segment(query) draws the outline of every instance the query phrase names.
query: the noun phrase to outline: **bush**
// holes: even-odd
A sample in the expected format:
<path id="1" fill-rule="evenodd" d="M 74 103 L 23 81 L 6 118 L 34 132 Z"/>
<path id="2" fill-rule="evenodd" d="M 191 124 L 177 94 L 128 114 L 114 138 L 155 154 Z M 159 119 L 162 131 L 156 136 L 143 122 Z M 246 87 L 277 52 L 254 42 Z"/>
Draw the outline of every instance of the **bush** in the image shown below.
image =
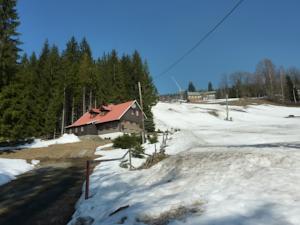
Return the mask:
<path id="1" fill-rule="evenodd" d="M 159 142 L 158 141 L 157 133 L 153 133 L 152 135 L 148 135 L 148 139 L 151 145 L 152 144 Z"/>
<path id="2" fill-rule="evenodd" d="M 113 147 L 118 148 L 127 149 L 132 148 L 139 144 L 141 144 L 142 140 L 141 141 L 141 136 L 131 135 L 125 134 L 122 136 L 120 136 L 113 140 Z"/>
<path id="3" fill-rule="evenodd" d="M 143 154 L 145 149 L 144 149 L 140 143 L 138 143 L 132 150 L 132 156 L 138 158 L 143 158 Z"/>

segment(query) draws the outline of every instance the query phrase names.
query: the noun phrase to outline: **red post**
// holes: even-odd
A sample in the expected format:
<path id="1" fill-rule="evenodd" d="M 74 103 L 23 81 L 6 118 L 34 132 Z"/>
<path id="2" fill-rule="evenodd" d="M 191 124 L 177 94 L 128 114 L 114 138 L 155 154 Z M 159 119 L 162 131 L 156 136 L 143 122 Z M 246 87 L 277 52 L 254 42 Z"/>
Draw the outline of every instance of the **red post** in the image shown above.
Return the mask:
<path id="1" fill-rule="evenodd" d="M 85 193 L 85 200 L 89 198 L 89 183 L 90 167 L 90 162 L 91 161 L 87 160 L 86 165 L 86 178 Z"/>

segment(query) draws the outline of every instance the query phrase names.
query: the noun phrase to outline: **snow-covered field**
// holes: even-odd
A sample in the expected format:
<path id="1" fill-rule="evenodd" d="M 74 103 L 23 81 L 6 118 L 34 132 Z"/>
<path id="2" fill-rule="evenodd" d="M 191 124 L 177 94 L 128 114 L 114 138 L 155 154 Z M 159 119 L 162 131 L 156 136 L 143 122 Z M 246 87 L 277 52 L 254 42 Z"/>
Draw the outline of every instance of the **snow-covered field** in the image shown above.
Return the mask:
<path id="1" fill-rule="evenodd" d="M 246 107 L 230 106 L 230 116 L 233 121 L 225 121 L 225 106 L 217 104 L 194 104 L 158 103 L 153 109 L 154 116 L 157 127 L 161 130 L 168 130 L 181 129 L 170 136 L 166 152 L 172 156 L 147 170 L 130 171 L 119 167 L 119 161 L 103 163 L 96 167 L 91 177 L 91 198 L 87 200 L 80 199 L 76 211 L 70 224 L 74 224 L 79 217 L 88 217 L 95 224 L 127 224 L 166 224 L 177 225 L 181 224 L 196 225 L 292 225 L 300 225 L 300 118 L 285 118 L 291 114 L 300 117 L 300 108 L 285 107 L 268 105 L 251 105 Z M 109 158 L 119 157 L 126 151 L 122 150 L 105 151 L 100 148 L 95 152 Z M 110 216 L 112 212 L 126 205 L 130 206 Z M 147 153 L 153 152 L 154 146 L 146 145 Z M 134 159 L 134 164 L 142 164 L 142 159 Z"/>
<path id="2" fill-rule="evenodd" d="M 62 136 L 56 139 L 48 140 L 34 139 L 33 143 L 21 145 L 13 147 L 0 147 L 0 151 L 9 150 L 19 149 L 32 148 L 38 148 L 47 147 L 51 145 L 60 144 L 72 143 L 79 142 L 80 140 L 76 135 L 72 134 L 63 134 Z"/>
<path id="3" fill-rule="evenodd" d="M 6 159 L 0 158 L 0 185 L 2 185 L 14 179 L 16 179 L 16 176 L 26 172 L 33 169 L 35 165 L 39 163 L 39 161 L 37 160 L 32 160 L 31 164 L 27 163 L 26 160 L 18 159 Z"/>

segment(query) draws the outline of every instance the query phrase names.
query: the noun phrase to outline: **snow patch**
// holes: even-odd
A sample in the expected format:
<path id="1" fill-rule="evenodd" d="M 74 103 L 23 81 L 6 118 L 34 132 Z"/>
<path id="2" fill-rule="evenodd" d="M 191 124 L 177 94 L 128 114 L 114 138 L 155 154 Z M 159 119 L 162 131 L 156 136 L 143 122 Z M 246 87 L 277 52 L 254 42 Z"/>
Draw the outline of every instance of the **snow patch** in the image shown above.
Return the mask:
<path id="1" fill-rule="evenodd" d="M 105 139 L 112 139 L 112 140 L 120 136 L 122 136 L 125 134 L 122 132 L 114 132 L 112 133 L 111 133 L 99 135 L 100 138 Z"/>
<path id="2" fill-rule="evenodd" d="M 9 150 L 21 149 L 34 148 L 40 148 L 47 147 L 51 145 L 60 144 L 73 143 L 80 142 L 80 140 L 76 135 L 72 134 L 63 134 L 62 136 L 56 139 L 48 140 L 34 139 L 34 141 L 32 143 L 28 144 L 20 145 L 13 147 L 0 147 L 0 151 Z"/>
<path id="3" fill-rule="evenodd" d="M 16 179 L 16 176 L 26 172 L 33 169 L 35 165 L 39 164 L 39 160 L 32 160 L 32 163 L 30 164 L 25 161 L 27 160 L 19 159 L 8 159 L 0 158 L 0 185 L 2 185 L 14 179 Z"/>
<path id="4" fill-rule="evenodd" d="M 92 217 L 95 225 L 124 224 L 146 225 L 138 218 L 156 219 L 181 206 L 188 209 L 192 204 L 196 206 L 196 213 L 188 214 L 180 218 L 172 217 L 166 224 L 179 225 L 239 225 L 243 224 L 252 225 L 277 225 L 281 224 L 300 225 L 300 194 L 299 190 L 300 182 L 300 123 L 295 119 L 284 118 L 289 114 L 300 115 L 300 108 L 265 105 L 252 105 L 247 107 L 235 106 L 229 106 L 230 112 L 233 121 L 225 121 L 226 111 L 225 106 L 218 104 L 184 104 L 158 103 L 153 109 L 155 123 L 160 130 L 181 129 L 169 137 L 165 151 L 172 156 L 148 169 L 132 171 L 119 167 L 119 161 L 103 163 L 96 166 L 90 180 L 91 184 L 91 198 L 85 201 L 82 196 L 78 203 L 73 219 L 69 224 L 73 224 L 80 217 Z M 119 157 L 127 151 L 120 149 L 109 151 L 102 151 L 100 147 L 96 152 L 106 158 Z M 112 212 L 127 205 L 129 207 L 111 216 Z M 153 152 L 153 146 L 145 145 L 146 151 Z M 218 111 L 218 117 L 210 114 L 212 110 Z M 135 165 L 141 163 L 140 159 L 133 159 Z"/>

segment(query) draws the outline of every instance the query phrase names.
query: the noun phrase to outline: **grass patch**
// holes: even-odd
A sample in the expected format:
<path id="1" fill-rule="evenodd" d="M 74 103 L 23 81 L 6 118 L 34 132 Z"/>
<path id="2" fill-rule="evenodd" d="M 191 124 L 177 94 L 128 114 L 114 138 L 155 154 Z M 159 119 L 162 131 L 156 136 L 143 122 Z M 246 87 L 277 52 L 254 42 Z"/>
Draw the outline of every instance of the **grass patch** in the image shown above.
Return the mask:
<path id="1" fill-rule="evenodd" d="M 198 213 L 197 214 L 204 212 L 200 208 L 201 204 L 199 203 L 195 203 L 191 206 L 180 206 L 173 208 L 168 211 L 162 213 L 158 216 L 156 217 L 144 216 L 141 218 L 137 219 L 137 222 L 142 222 L 149 225 L 165 225 L 169 224 L 172 220 L 183 220 L 190 215 Z"/>
<path id="2" fill-rule="evenodd" d="M 209 110 L 208 113 L 213 116 L 218 117 L 219 117 L 219 115 L 217 111 L 215 110 Z"/>
<path id="3" fill-rule="evenodd" d="M 153 155 L 149 156 L 144 164 L 137 169 L 147 169 L 158 163 L 163 160 L 167 158 L 168 156 L 167 154 L 163 153 L 154 153 Z"/>

